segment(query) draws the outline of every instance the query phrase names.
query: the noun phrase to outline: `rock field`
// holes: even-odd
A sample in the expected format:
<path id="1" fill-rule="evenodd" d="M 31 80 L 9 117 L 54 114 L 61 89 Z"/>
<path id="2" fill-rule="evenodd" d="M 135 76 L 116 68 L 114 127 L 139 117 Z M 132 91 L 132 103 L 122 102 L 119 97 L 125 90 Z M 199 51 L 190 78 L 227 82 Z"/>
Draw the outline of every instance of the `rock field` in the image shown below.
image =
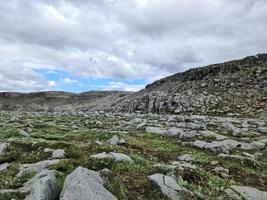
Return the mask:
<path id="1" fill-rule="evenodd" d="M 267 152 L 266 148 L 267 138 L 267 119 L 233 117 L 212 117 L 196 115 L 172 115 L 112 113 L 111 112 L 71 113 L 1 112 L 0 117 L 0 199 L 7 200 L 23 199 L 30 200 L 75 200 L 152 199 L 159 199 L 186 200 L 190 199 L 253 200 L 267 200 Z"/>

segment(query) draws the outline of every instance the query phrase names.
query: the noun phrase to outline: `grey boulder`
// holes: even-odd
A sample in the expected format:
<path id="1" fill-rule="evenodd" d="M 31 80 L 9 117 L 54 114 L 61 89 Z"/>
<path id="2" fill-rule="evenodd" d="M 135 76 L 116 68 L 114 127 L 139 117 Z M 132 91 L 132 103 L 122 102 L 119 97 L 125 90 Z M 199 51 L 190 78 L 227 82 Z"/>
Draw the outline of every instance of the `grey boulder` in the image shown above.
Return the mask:
<path id="1" fill-rule="evenodd" d="M 99 173 L 82 167 L 77 167 L 71 174 L 66 177 L 64 185 L 63 190 L 60 196 L 60 200 L 116 200 L 117 198 L 106 189 L 105 189 L 103 185 L 104 183 L 103 179 L 100 177 Z"/>
<path id="2" fill-rule="evenodd" d="M 38 174 L 31 180 L 24 185 L 24 189 L 28 190 L 30 191 L 29 195 L 26 196 L 25 200 L 56 200 L 59 198 L 60 192 L 60 188 L 58 184 L 57 183 L 57 179 L 56 179 L 54 171 L 48 170 L 44 170 Z"/>
<path id="3" fill-rule="evenodd" d="M 160 174 L 159 173 L 149 176 L 148 177 L 149 182 L 159 188 L 163 194 L 170 198 L 172 200 L 177 200 L 181 199 L 180 195 L 179 194 L 182 190 L 182 189 L 177 183 L 176 179 L 171 176 Z"/>
<path id="4" fill-rule="evenodd" d="M 255 188 L 243 186 L 232 186 L 231 188 L 238 193 L 246 200 L 266 200 L 267 198 L 267 192 L 265 191 L 261 191 Z"/>

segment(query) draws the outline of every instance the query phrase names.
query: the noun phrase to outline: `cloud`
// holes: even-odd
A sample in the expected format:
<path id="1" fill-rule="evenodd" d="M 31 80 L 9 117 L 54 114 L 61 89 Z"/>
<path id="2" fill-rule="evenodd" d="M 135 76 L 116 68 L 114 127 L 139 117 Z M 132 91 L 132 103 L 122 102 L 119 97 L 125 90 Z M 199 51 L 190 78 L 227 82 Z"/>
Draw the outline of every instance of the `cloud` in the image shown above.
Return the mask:
<path id="1" fill-rule="evenodd" d="M 189 68 L 238 58 L 267 51 L 267 37 L 263 37 L 267 30 L 267 1 L 263 0 L 177 0 L 122 0 L 106 0 L 78 1 L 62 0 L 58 1 L 48 0 L 29 1 L 25 0 L 0 1 L 0 77 L 3 82 L 0 87 L 0 91 L 32 91 L 53 89 L 59 84 L 74 85 L 78 83 L 70 80 L 87 79 L 116 79 L 118 84 L 121 79 L 128 80 L 144 79 L 148 82 Z M 36 70 L 52 71 L 57 70 L 65 71 L 74 77 L 69 80 L 63 80 L 60 84 L 56 80 L 50 80 L 37 73 Z M 56 84 L 51 84 L 51 81 L 55 81 Z M 113 87 L 111 83 L 107 88 Z M 140 88 L 137 84 L 135 88 Z M 127 88 L 124 84 L 123 88 Z"/>
<path id="2" fill-rule="evenodd" d="M 143 84 L 130 84 L 122 82 L 109 82 L 105 85 L 103 85 L 101 86 L 102 90 L 111 90 L 128 91 L 138 91 L 144 88 L 146 86 Z"/>
<path id="3" fill-rule="evenodd" d="M 64 77 L 63 82 L 66 84 L 73 84 L 78 83 L 78 81 L 73 79 L 65 78 Z"/>

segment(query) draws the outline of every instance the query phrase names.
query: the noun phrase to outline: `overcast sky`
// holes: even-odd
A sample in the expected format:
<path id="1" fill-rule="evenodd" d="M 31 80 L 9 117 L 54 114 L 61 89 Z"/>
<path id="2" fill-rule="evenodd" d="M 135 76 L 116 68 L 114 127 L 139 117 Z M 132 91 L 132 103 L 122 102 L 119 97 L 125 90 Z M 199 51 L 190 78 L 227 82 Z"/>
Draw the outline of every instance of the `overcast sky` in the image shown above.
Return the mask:
<path id="1" fill-rule="evenodd" d="M 91 90 L 139 90 L 146 84 L 160 78 L 194 67 L 230 60 L 260 53 L 267 52 L 267 0 L 85 0 L 7 0 L 0 0 L 0 91 L 18 91 L 23 92 L 47 90 L 62 90 L 76 92 Z"/>

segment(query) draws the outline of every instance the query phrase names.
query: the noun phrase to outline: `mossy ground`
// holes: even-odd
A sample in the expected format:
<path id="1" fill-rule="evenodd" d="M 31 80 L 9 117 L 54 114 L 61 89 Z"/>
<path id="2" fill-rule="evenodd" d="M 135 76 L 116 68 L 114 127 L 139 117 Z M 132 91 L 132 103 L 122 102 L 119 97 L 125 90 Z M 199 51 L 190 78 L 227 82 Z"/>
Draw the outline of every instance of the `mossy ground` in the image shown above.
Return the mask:
<path id="1" fill-rule="evenodd" d="M 61 116 L 43 115 L 31 116 L 21 113 L 18 122 L 10 122 L 12 114 L 0 114 L 0 140 L 9 140 L 11 145 L 5 155 L 0 156 L 0 164 L 8 162 L 12 165 L 6 170 L 0 173 L 0 189 L 15 189 L 21 187 L 23 183 L 30 179 L 34 174 L 30 173 L 20 178 L 16 178 L 16 174 L 19 170 L 19 165 L 25 163 L 33 163 L 47 159 L 52 155 L 49 153 L 44 153 L 44 148 L 61 149 L 65 150 L 67 159 L 49 167 L 59 171 L 58 178 L 60 186 L 63 187 L 64 180 L 65 176 L 72 172 L 76 167 L 81 166 L 97 171 L 107 168 L 112 172 L 106 175 L 108 181 L 107 188 L 120 199 L 127 199 L 131 200 L 142 199 L 166 199 L 157 188 L 150 185 L 146 177 L 155 173 L 168 173 L 169 171 L 153 167 L 157 163 L 162 163 L 169 164 L 170 161 L 177 160 L 178 157 L 186 153 L 193 155 L 198 166 L 197 170 L 175 170 L 175 174 L 179 179 L 178 184 L 197 194 L 199 199 L 229 199 L 223 191 L 232 184 L 247 185 L 267 191 L 267 152 L 263 150 L 263 154 L 260 166 L 256 166 L 231 160 L 219 159 L 216 154 L 194 148 L 176 138 L 168 138 L 153 134 L 146 133 L 142 130 L 128 130 L 126 133 L 117 131 L 116 135 L 126 140 L 126 144 L 118 146 L 108 144 L 105 142 L 113 136 L 112 127 L 116 120 L 112 119 L 107 119 L 100 125 L 87 118 L 80 116 Z M 91 155 L 104 152 L 119 152 L 127 154 L 134 160 L 133 164 L 126 162 L 115 162 L 111 159 L 97 160 L 90 158 Z M 215 161 L 219 161 L 219 165 L 230 170 L 230 177 L 226 179 L 221 178 L 213 172 L 214 166 L 210 165 L 210 161 Z M 25 130 L 31 134 L 31 138 L 26 138 L 18 134 L 20 130 Z M 14 195 L 0 195 L 0 199 L 11 199 Z M 102 145 L 96 145 L 96 139 L 105 143 Z M 16 199 L 24 198 L 17 195 L 15 195 Z M 188 199 L 195 199 L 189 196 Z"/>

